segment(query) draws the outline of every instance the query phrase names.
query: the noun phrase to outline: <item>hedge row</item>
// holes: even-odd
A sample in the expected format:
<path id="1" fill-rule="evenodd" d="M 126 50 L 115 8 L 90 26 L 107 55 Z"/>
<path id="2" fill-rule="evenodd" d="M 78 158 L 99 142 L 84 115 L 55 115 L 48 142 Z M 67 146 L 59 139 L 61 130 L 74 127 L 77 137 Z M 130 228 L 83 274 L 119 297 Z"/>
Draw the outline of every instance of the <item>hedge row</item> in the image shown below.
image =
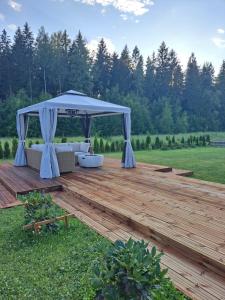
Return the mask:
<path id="1" fill-rule="evenodd" d="M 134 151 L 144 150 L 159 149 L 164 150 L 175 149 L 188 148 L 200 146 L 206 146 L 210 144 L 210 135 L 195 136 L 191 135 L 186 139 L 183 137 L 179 139 L 176 139 L 175 136 L 167 136 L 165 140 L 160 139 L 157 135 L 154 140 L 148 135 L 145 139 L 133 138 L 131 141 Z M 102 138 L 95 137 L 93 144 L 93 149 L 95 153 L 99 153 L 122 152 L 124 145 L 124 140 L 107 141 Z M 18 140 L 15 138 L 12 139 L 11 148 L 8 141 L 5 141 L 4 144 L 0 143 L 0 159 L 7 159 L 14 158 L 15 156 L 18 144 Z M 64 143 L 67 142 L 67 137 L 63 137 L 60 142 Z M 28 142 L 28 147 L 31 147 L 34 141 L 30 140 Z M 34 143 L 39 144 L 38 140 Z"/>
<path id="2" fill-rule="evenodd" d="M 201 146 L 206 146 L 210 144 L 210 136 L 208 135 L 196 136 L 190 135 L 186 140 L 183 136 L 181 139 L 176 139 L 175 136 L 167 136 L 165 140 L 160 139 L 157 135 L 153 141 L 149 135 L 145 139 L 133 138 L 131 141 L 132 146 L 134 151 L 145 150 L 158 149 L 165 150 L 174 149 L 191 148 Z M 105 141 L 101 138 L 94 137 L 93 148 L 95 153 L 119 152 L 123 150 L 124 144 L 124 140 L 116 140 L 111 142 Z"/>

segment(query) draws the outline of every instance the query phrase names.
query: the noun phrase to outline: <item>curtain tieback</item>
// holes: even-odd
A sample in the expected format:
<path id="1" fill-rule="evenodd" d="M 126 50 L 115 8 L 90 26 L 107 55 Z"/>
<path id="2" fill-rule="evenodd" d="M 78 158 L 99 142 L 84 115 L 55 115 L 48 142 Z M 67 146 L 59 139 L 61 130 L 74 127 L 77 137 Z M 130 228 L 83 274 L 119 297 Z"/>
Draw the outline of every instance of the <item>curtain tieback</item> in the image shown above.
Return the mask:
<path id="1" fill-rule="evenodd" d="M 130 142 L 130 139 L 126 139 L 126 140 L 123 141 L 125 142 Z"/>

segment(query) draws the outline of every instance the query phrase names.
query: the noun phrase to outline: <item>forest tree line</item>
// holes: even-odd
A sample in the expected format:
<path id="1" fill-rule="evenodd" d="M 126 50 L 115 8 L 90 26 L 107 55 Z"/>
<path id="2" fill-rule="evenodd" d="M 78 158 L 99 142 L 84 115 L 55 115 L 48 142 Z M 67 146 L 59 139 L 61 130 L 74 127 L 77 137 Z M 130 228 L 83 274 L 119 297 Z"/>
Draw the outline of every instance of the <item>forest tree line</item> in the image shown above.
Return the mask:
<path id="1" fill-rule="evenodd" d="M 222 63 L 219 73 L 216 77 L 213 65 L 208 61 L 200 68 L 194 53 L 191 54 L 185 71 L 183 71 L 176 53 L 163 42 L 157 51 L 152 53 L 145 62 L 137 46 L 130 52 L 126 45 L 121 53 L 109 54 L 104 38 L 100 41 L 95 56 L 87 50 L 87 42 L 80 31 L 73 41 L 65 30 L 49 35 L 42 26 L 35 38 L 27 22 L 22 29 L 18 27 L 12 41 L 4 29 L 0 37 L 0 136 L 16 136 L 15 123 L 15 117 L 17 109 L 55 96 L 67 90 L 73 89 L 104 100 L 132 107 L 132 132 L 136 134 L 147 133 L 174 133 L 200 131 L 220 131 L 225 130 L 225 59 Z M 121 119 L 117 116 L 111 117 L 97 118 L 93 123 L 93 133 L 105 136 L 121 134 Z M 58 123 L 57 135 L 72 135 L 81 134 L 81 127 L 78 120 L 70 119 L 61 119 Z M 40 131 L 37 119 L 32 119 L 29 131 L 29 136 L 38 136 Z"/>

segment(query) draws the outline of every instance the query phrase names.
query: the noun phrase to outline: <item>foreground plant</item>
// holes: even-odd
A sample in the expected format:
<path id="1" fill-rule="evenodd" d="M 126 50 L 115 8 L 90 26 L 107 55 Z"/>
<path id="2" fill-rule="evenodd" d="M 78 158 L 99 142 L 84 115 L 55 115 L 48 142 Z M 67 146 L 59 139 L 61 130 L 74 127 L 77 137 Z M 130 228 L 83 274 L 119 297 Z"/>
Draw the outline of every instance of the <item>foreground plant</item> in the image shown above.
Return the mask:
<path id="1" fill-rule="evenodd" d="M 142 300 L 149 299 L 160 300 L 169 299 L 174 300 L 186 298 L 176 290 L 168 277 L 166 277 L 167 271 L 166 269 L 162 270 L 160 266 L 161 253 L 158 254 L 155 247 L 153 247 L 150 252 L 147 247 L 149 245 L 143 241 L 135 241 L 131 239 L 127 242 L 117 241 L 114 246 L 112 246 L 106 255 L 103 261 L 95 262 L 93 269 L 94 273 L 94 277 L 92 281 L 96 293 L 95 300 Z"/>
<path id="2" fill-rule="evenodd" d="M 24 221 L 25 225 L 46 220 L 57 217 L 57 209 L 50 195 L 43 194 L 39 192 L 33 192 L 19 198 L 24 202 L 25 212 L 24 217 Z M 53 223 L 47 224 L 41 227 L 41 230 L 50 231 L 54 232 L 58 230 L 60 225 L 54 222 Z"/>

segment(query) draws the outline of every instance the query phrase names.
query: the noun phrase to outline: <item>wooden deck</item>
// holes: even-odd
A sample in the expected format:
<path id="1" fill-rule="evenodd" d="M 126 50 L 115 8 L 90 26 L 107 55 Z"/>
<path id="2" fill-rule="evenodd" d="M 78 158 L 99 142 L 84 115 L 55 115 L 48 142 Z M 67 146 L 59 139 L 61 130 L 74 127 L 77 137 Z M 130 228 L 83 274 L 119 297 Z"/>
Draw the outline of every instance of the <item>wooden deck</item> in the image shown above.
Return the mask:
<path id="1" fill-rule="evenodd" d="M 54 181 L 40 180 L 37 173 L 27 168 L 16 168 L 8 165 L 0 166 L 0 182 L 4 182 L 3 186 L 8 185 L 14 194 L 24 193 L 33 189 L 43 189 L 51 192 L 55 202 L 102 235 L 113 241 L 120 239 L 126 240 L 130 237 L 137 239 L 144 239 L 149 242 L 149 246 L 156 245 L 159 250 L 164 252 L 161 266 L 169 269 L 169 274 L 176 287 L 193 299 L 209 300 L 214 299 L 225 299 L 225 185 L 183 177 L 192 174 L 188 171 L 182 170 L 173 170 L 167 167 L 139 163 L 136 169 L 122 169 L 118 160 L 106 159 L 104 167 L 100 169 L 89 169 L 77 168 L 76 172 L 67 174 Z M 13 182 L 18 183 L 12 188 Z"/>

